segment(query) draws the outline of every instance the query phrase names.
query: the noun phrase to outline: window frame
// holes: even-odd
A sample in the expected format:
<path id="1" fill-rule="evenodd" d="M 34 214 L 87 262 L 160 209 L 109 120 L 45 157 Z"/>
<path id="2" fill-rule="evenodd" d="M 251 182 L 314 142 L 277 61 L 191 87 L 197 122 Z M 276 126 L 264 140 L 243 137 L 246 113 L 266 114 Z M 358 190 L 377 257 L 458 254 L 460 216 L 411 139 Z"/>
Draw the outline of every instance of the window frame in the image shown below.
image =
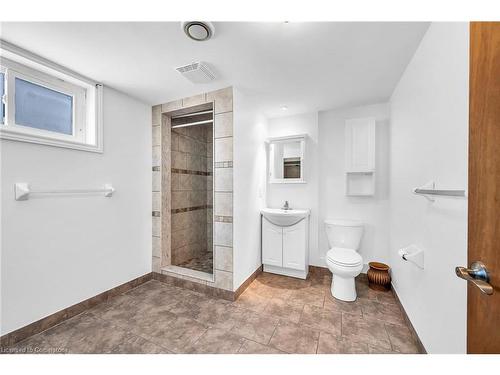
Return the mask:
<path id="1" fill-rule="evenodd" d="M 5 75 L 5 101 L 4 123 L 0 125 L 0 138 L 18 141 L 102 153 L 103 149 L 102 108 L 102 85 L 93 82 L 60 66 L 12 45 L 8 45 L 7 53 L 4 53 L 5 43 L 2 43 L 2 53 L 7 56 L 0 59 L 0 69 Z M 16 77 L 28 82 L 72 97 L 72 123 L 73 131 L 71 135 L 44 129 L 40 129 L 15 123 L 15 87 Z"/>
<path id="2" fill-rule="evenodd" d="M 33 135 L 44 138 L 50 138 L 72 142 L 85 143 L 86 137 L 86 122 L 85 117 L 86 95 L 85 89 L 58 79 L 49 75 L 12 62 L 8 60 L 3 60 L 2 65 L 6 70 L 6 111 L 4 129 L 21 134 Z M 20 79 L 38 86 L 52 90 L 72 97 L 72 135 L 31 127 L 15 123 L 16 93 L 16 79 Z"/>

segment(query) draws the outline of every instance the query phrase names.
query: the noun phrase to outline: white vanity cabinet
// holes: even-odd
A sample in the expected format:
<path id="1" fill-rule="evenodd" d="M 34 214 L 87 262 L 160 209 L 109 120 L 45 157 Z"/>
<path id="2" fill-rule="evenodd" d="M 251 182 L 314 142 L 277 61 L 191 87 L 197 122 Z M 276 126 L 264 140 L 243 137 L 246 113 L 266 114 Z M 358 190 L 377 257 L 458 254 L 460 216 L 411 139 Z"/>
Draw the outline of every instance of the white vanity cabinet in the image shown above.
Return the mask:
<path id="1" fill-rule="evenodd" d="M 270 222 L 266 219 L 262 217 L 262 260 L 263 264 L 273 266 L 282 267 L 283 259 L 283 228 L 274 224 Z"/>
<path id="2" fill-rule="evenodd" d="M 308 273 L 308 241 L 309 217 L 306 217 L 294 224 L 289 226 L 281 226 L 273 224 L 262 215 L 262 262 L 264 266 L 264 271 L 267 272 L 305 279 Z"/>

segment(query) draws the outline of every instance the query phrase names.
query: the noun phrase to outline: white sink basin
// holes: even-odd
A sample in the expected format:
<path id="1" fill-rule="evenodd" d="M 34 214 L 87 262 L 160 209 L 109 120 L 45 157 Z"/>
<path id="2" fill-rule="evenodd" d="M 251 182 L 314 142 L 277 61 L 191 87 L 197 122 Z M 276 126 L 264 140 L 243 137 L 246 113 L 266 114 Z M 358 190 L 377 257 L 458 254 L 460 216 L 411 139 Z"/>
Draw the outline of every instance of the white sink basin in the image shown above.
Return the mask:
<path id="1" fill-rule="evenodd" d="M 289 209 L 289 210 L 270 208 L 265 208 L 261 210 L 261 214 L 270 222 L 276 225 L 281 226 L 290 226 L 295 224 L 305 218 L 310 214 L 310 209 Z"/>

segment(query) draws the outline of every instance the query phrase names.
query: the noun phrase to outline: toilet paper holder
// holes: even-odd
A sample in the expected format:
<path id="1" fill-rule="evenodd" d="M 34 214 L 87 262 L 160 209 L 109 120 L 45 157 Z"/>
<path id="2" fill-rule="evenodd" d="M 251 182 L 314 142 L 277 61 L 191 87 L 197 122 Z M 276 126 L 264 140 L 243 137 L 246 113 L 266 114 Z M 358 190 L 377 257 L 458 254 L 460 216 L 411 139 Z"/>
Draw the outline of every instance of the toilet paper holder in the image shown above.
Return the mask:
<path id="1" fill-rule="evenodd" d="M 424 251 L 416 246 L 417 245 L 412 244 L 399 250 L 398 251 L 399 256 L 405 261 L 411 262 L 421 269 L 424 269 Z"/>

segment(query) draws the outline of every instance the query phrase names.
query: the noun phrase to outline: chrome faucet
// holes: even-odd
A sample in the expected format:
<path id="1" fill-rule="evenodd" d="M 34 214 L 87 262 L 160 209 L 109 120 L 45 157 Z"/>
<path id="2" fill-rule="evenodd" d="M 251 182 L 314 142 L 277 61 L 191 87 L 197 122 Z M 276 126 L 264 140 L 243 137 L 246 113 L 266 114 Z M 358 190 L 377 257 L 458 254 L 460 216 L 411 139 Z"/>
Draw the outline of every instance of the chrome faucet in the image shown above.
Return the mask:
<path id="1" fill-rule="evenodd" d="M 286 200 L 282 208 L 284 210 L 290 210 L 291 208 L 289 206 L 288 200 L 287 202 Z"/>

